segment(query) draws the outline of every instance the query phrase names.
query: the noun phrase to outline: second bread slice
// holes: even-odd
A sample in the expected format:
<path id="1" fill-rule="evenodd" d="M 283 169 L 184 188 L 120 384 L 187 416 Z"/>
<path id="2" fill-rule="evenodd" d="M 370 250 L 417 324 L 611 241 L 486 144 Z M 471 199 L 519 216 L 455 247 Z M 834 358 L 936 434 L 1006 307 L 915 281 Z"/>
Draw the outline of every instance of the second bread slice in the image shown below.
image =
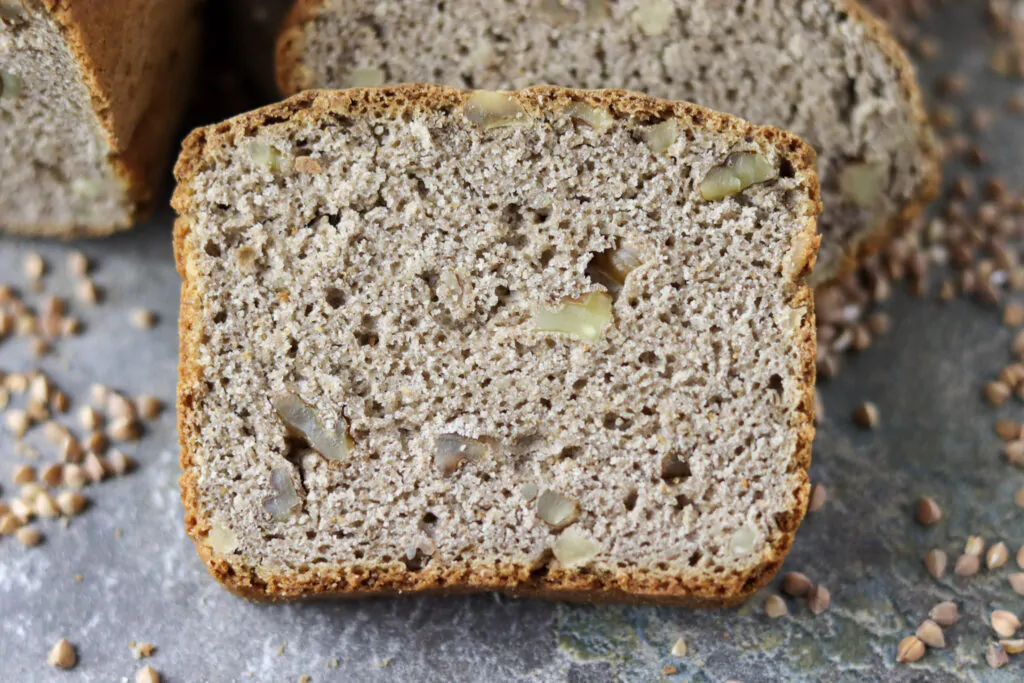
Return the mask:
<path id="1" fill-rule="evenodd" d="M 811 150 L 792 135 L 689 105 L 623 92 L 534 88 L 514 93 L 472 92 L 432 86 L 309 93 L 192 134 L 178 164 L 176 253 L 183 280 L 179 401 L 183 496 L 188 530 L 215 577 L 237 593 L 264 598 L 416 591 L 501 590 L 560 598 L 650 600 L 703 604 L 735 603 L 765 583 L 780 566 L 806 507 L 815 354 L 813 308 L 805 279 L 814 261 L 819 204 Z"/>

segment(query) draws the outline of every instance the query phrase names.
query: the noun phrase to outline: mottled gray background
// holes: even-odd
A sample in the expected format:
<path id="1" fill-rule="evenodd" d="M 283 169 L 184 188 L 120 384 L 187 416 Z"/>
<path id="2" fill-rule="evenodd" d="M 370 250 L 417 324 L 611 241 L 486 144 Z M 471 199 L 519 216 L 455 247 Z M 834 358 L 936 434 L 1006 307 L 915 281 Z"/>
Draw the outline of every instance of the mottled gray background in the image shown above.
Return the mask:
<path id="1" fill-rule="evenodd" d="M 983 651 L 992 634 L 983 622 L 989 610 L 1002 607 L 1021 613 L 1024 600 L 1010 592 L 1004 571 L 936 582 L 925 574 L 920 557 L 934 545 L 956 552 L 968 534 L 1004 539 L 1014 551 L 1024 540 L 1024 511 L 1011 501 L 1024 476 L 1003 462 L 992 426 L 997 415 L 1024 417 L 1017 400 L 996 412 L 980 400 L 980 386 L 1008 361 L 1010 332 L 1000 326 L 998 313 L 961 300 L 941 305 L 932 298 L 912 300 L 900 288 L 889 307 L 895 328 L 822 388 L 828 416 L 816 440 L 812 478 L 828 485 L 829 505 L 806 520 L 785 569 L 803 571 L 832 589 L 832 609 L 816 618 L 794 601 L 792 617 L 770 622 L 761 612 L 765 592 L 737 610 L 698 612 L 663 608 L 565 605 L 497 597 L 384 599 L 282 606 L 252 605 L 226 594 L 207 576 L 182 528 L 174 418 L 168 411 L 133 451 L 141 466 L 134 475 L 89 489 L 94 505 L 66 529 L 45 522 L 45 544 L 32 550 L 0 538 L 0 681 L 127 681 L 138 667 L 127 645 L 130 640 L 154 642 L 159 648 L 150 662 L 169 681 L 294 681 L 306 673 L 315 681 L 658 681 L 665 663 L 680 667 L 672 681 L 765 683 L 779 681 L 967 681 L 1012 682 L 1024 680 L 1024 658 L 997 672 L 986 667 Z M 71 296 L 73 287 L 62 271 L 68 251 L 79 247 L 93 258 L 107 301 L 91 310 L 72 304 L 88 323 L 87 335 L 61 344 L 41 364 L 71 396 L 84 396 L 90 382 L 99 381 L 130 393 L 153 392 L 170 403 L 175 387 L 178 286 L 170 244 L 171 214 L 166 209 L 141 229 L 112 239 L 68 245 L 0 239 L 0 281 L 23 285 L 19 260 L 31 250 L 49 259 L 48 292 Z M 921 70 L 928 90 L 937 74 L 954 67 L 972 79 L 963 102 L 987 105 L 1000 112 L 1015 86 L 989 72 L 981 1 L 956 0 L 927 25 L 945 40 L 940 56 Z M 951 646 L 912 665 L 894 665 L 895 645 L 943 598 L 959 602 L 965 618 L 946 633 Z M 1022 119 L 1003 113 L 981 140 L 992 162 L 978 177 L 997 172 L 1021 186 Z M 911 521 L 913 500 L 926 492 L 938 498 L 948 520 L 926 531 Z M 44 663 L 50 645 L 65 636 L 78 646 L 79 665 L 71 672 L 55 672 Z M 854 429 L 848 415 L 863 399 L 876 401 L 882 413 L 879 429 L 869 433 Z M 24 340 L 0 342 L 0 370 L 32 368 Z M 130 326 L 127 313 L 136 306 L 150 307 L 161 315 L 157 328 L 143 332 Z M 8 434 L 0 433 L 0 476 L 9 495 L 9 468 L 20 459 Z M 668 651 L 680 635 L 690 644 L 687 658 L 672 658 Z"/>

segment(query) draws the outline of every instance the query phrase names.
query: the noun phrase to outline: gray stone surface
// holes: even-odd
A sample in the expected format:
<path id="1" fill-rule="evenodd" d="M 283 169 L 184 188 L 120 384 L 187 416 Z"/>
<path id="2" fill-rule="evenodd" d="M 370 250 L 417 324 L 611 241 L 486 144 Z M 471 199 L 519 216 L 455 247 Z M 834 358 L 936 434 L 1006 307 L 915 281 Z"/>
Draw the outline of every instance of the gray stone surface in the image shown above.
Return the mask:
<path id="1" fill-rule="evenodd" d="M 790 618 L 769 622 L 760 610 L 767 591 L 739 609 L 704 612 L 649 607 L 573 606 L 498 597 L 382 599 L 280 606 L 250 604 L 226 594 L 207 575 L 182 530 L 174 417 L 168 410 L 132 452 L 141 464 L 136 474 L 91 488 L 92 507 L 65 529 L 54 523 L 40 524 L 47 540 L 37 549 L 24 549 L 11 539 L 0 539 L 0 681 L 130 681 L 139 665 L 127 647 L 130 640 L 154 642 L 159 648 L 150 662 L 169 681 L 294 681 L 306 673 L 315 681 L 658 681 L 665 663 L 680 667 L 674 681 L 767 683 L 777 681 L 1014 682 L 1024 680 L 1024 659 L 996 672 L 984 664 L 983 649 L 992 637 L 984 618 L 995 607 L 1024 612 L 1024 599 L 1011 593 L 1006 581 L 1009 567 L 969 579 L 930 580 L 920 562 L 925 551 L 937 545 L 956 555 L 969 533 L 1006 541 L 1014 552 L 1024 541 L 1024 511 L 1011 502 L 1024 474 L 1003 463 L 992 425 L 999 415 L 1024 418 L 1018 400 L 997 411 L 980 400 L 980 385 L 1008 361 L 1011 333 L 1000 326 L 998 312 L 963 301 L 910 300 L 900 289 L 889 308 L 897 325 L 868 351 L 850 359 L 840 377 L 821 386 L 828 414 L 815 445 L 812 478 L 830 489 L 829 505 L 806 520 L 785 569 L 803 571 L 832 589 L 832 610 L 816 618 L 794 600 Z M 19 260 L 30 250 L 45 254 L 51 267 L 46 290 L 67 296 L 74 291 L 62 265 L 72 247 L 92 255 L 106 301 L 93 309 L 71 304 L 89 325 L 85 336 L 62 343 L 41 364 L 72 397 L 85 398 L 89 383 L 99 381 L 130 393 L 153 392 L 170 403 L 175 386 L 178 281 L 171 261 L 170 214 L 166 210 L 139 231 L 107 240 L 70 245 L 0 239 L 0 281 L 24 286 Z M 925 82 L 954 65 L 972 79 L 968 100 L 1001 110 L 1014 85 L 987 73 L 980 2 L 963 0 L 944 10 L 931 24 L 947 41 L 938 60 L 924 68 Z M 895 644 L 941 599 L 956 600 L 965 617 L 946 633 L 950 646 L 911 665 L 894 665 Z M 1021 119 L 1004 115 L 981 139 L 993 162 L 982 174 L 999 171 L 1020 187 Z M 912 522 L 912 502 L 923 493 L 934 495 L 946 511 L 946 521 L 926 531 Z M 78 647 L 80 663 L 73 672 L 56 672 L 44 664 L 48 648 L 63 636 Z M 0 370 L 34 368 L 23 340 L 0 342 Z M 0 431 L 0 495 L 11 495 L 10 467 L 21 460 L 8 433 Z M 883 415 L 876 432 L 859 431 L 848 418 L 855 404 L 876 401 Z M 156 329 L 141 332 L 128 323 L 130 309 L 149 306 L 161 316 Z M 688 657 L 675 659 L 668 652 L 680 635 L 690 644 Z M 51 461 L 53 453 L 35 433 L 29 440 Z"/>

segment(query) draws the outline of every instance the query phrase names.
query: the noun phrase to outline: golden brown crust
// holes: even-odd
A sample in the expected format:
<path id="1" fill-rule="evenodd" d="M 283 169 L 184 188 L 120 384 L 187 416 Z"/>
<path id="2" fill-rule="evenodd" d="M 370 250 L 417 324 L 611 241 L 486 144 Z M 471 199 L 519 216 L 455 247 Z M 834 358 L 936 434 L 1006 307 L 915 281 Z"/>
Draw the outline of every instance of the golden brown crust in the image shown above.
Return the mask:
<path id="1" fill-rule="evenodd" d="M 245 565 L 241 560 L 214 554 L 205 539 L 210 527 L 199 499 L 197 465 L 192 458 L 200 442 L 198 421 L 205 389 L 203 370 L 196 361 L 202 337 L 200 293 L 190 272 L 193 245 L 188 241 L 194 177 L 215 161 L 222 149 L 235 145 L 265 124 L 313 123 L 335 115 L 350 117 L 377 115 L 397 118 L 419 112 L 460 111 L 471 92 L 436 85 L 412 84 L 401 86 L 341 91 L 308 91 L 281 102 L 193 132 L 185 141 L 175 171 L 178 182 L 172 203 L 179 216 L 175 226 L 175 253 L 178 271 L 183 278 L 180 319 L 180 361 L 178 397 L 182 499 L 187 530 L 212 575 L 229 590 L 251 599 L 275 600 L 308 597 L 353 597 L 365 594 L 496 591 L 569 600 L 645 602 L 699 607 L 722 606 L 739 603 L 774 577 L 789 550 L 795 532 L 806 511 L 809 489 L 807 472 L 813 437 L 813 395 L 816 343 L 812 294 L 806 282 L 817 252 L 816 218 L 821 208 L 814 151 L 792 133 L 753 124 L 688 103 L 661 100 L 625 91 L 584 91 L 544 86 L 511 93 L 530 115 L 562 110 L 569 102 L 580 101 L 608 109 L 614 117 L 646 124 L 674 117 L 686 127 L 702 129 L 729 136 L 736 144 L 751 140 L 772 147 L 790 163 L 807 194 L 803 209 L 803 229 L 793 243 L 801 247 L 802 270 L 792 274 L 792 306 L 806 310 L 799 327 L 799 344 L 804 390 L 793 426 L 799 436 L 788 467 L 794 479 L 795 508 L 778 520 L 779 530 L 770 541 L 759 566 L 714 577 L 684 577 L 625 570 L 602 572 L 584 569 L 492 564 L 463 565 L 410 571 L 402 563 L 380 566 L 350 564 L 322 567 L 303 573 L 279 574 Z"/>
<path id="2" fill-rule="evenodd" d="M 94 112 L 103 131 L 110 151 L 109 161 L 117 178 L 124 182 L 132 215 L 124 224 L 100 225 L 95 224 L 25 225 L 5 225 L 5 231 L 17 234 L 40 234 L 42 228 L 57 232 L 63 238 L 106 235 L 129 227 L 152 210 L 163 180 L 167 160 L 173 147 L 174 134 L 188 100 L 191 76 L 197 63 L 201 24 L 197 0 L 160 3 L 161 12 L 154 11 L 153 4 L 133 0 L 41 0 L 42 7 L 57 24 L 72 55 L 90 95 Z M 138 31 L 138 26 L 149 27 L 150 31 Z"/>

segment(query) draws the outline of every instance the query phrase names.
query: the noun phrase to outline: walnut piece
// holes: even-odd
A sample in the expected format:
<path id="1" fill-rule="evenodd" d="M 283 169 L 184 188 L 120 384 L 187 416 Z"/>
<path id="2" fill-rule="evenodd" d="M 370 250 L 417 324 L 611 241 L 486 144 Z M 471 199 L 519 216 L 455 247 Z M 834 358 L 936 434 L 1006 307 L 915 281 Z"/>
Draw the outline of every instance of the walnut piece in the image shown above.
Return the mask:
<path id="1" fill-rule="evenodd" d="M 269 479 L 270 488 L 274 491 L 272 495 L 265 497 L 262 502 L 264 508 L 271 516 L 274 521 L 280 522 L 287 521 L 302 504 L 298 496 L 291 476 L 288 470 L 284 468 L 277 468 L 271 471 Z"/>
<path id="2" fill-rule="evenodd" d="M 651 37 L 662 35 L 668 30 L 669 24 L 675 12 L 675 8 L 671 0 L 647 0 L 633 12 L 633 19 L 645 35 Z"/>
<path id="3" fill-rule="evenodd" d="M 593 342 L 600 338 L 603 330 L 612 320 L 612 298 L 607 292 L 592 292 L 580 300 L 567 302 L 557 309 L 542 309 L 534 312 L 534 327 L 539 331 L 560 332 Z"/>
<path id="4" fill-rule="evenodd" d="M 735 153 L 730 156 L 725 164 L 711 169 L 701 184 L 701 195 L 707 201 L 719 200 L 739 193 L 755 184 L 761 183 L 778 177 L 778 171 L 765 156 L 757 153 Z"/>
<path id="5" fill-rule="evenodd" d="M 501 127 L 528 124 L 529 118 L 521 104 L 509 94 L 500 92 L 479 90 L 473 93 L 466 102 L 464 106 L 464 115 L 471 123 L 486 130 Z"/>
<path id="6" fill-rule="evenodd" d="M 573 102 L 565 109 L 565 113 L 573 119 L 584 122 L 599 133 L 603 133 L 611 127 L 615 119 L 606 109 L 597 108 L 582 102 Z"/>
<path id="7" fill-rule="evenodd" d="M 207 541 L 213 551 L 218 554 L 230 554 L 238 547 L 238 541 L 237 537 L 233 531 L 224 525 L 214 522 L 211 526 L 207 536 Z"/>
<path id="8" fill-rule="evenodd" d="M 446 476 L 454 473 L 464 462 L 479 459 L 485 456 L 487 451 L 486 446 L 483 442 L 455 434 L 442 434 L 436 438 L 434 461 L 436 467 Z"/>
<path id="9" fill-rule="evenodd" d="M 538 516 L 546 523 L 555 529 L 561 529 L 570 524 L 578 518 L 579 510 L 578 502 L 555 491 L 545 490 L 540 495 L 537 500 L 536 508 Z"/>
<path id="10" fill-rule="evenodd" d="M 272 404 L 281 419 L 288 428 L 306 439 L 314 450 L 329 461 L 342 461 L 347 457 L 353 444 L 347 432 L 347 423 L 343 418 L 335 421 L 333 428 L 328 428 L 314 409 L 294 394 L 283 393 L 272 396 Z"/>
<path id="11" fill-rule="evenodd" d="M 648 146 L 654 154 L 659 155 L 665 154 L 678 138 L 679 133 L 678 122 L 676 119 L 670 119 L 654 125 L 646 129 L 646 139 Z"/>
<path id="12" fill-rule="evenodd" d="M 252 161 L 259 167 L 275 172 L 279 171 L 283 154 L 278 150 L 264 141 L 254 140 L 249 143 L 247 150 Z"/>
<path id="13" fill-rule="evenodd" d="M 571 528 L 563 531 L 553 545 L 552 550 L 555 557 L 564 567 L 569 568 L 584 565 L 597 556 L 601 549 L 600 545 L 580 532 Z"/>

